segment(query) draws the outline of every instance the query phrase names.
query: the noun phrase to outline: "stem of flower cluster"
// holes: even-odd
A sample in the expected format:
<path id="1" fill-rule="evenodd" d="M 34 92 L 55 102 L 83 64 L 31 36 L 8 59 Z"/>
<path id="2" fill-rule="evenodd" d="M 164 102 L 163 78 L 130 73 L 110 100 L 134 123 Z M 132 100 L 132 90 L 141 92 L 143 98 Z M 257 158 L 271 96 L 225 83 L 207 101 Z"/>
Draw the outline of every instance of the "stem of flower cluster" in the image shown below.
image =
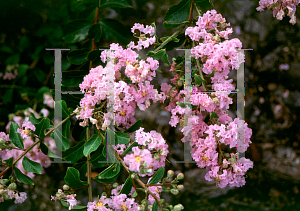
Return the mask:
<path id="1" fill-rule="evenodd" d="M 175 33 L 165 40 L 158 48 L 154 50 L 154 54 L 155 53 L 157 52 L 161 49 L 167 44 L 171 41 L 172 41 L 172 38 L 176 38 L 183 28 L 185 28 L 185 25 L 182 26 L 182 27 L 178 29 Z"/>
<path id="2" fill-rule="evenodd" d="M 90 160 L 90 153 L 87 157 L 87 174 L 88 186 L 88 190 L 89 202 L 92 202 L 92 189 L 91 174 L 91 164 L 89 160 Z M 86 132 L 86 143 L 89 139 L 89 127 L 87 127 Z"/>
<path id="3" fill-rule="evenodd" d="M 12 166 L 13 166 L 24 156 L 32 149 L 33 149 L 33 147 L 39 143 L 43 139 L 39 139 L 30 146 L 15 160 L 13 162 Z M 75 113 L 72 114 L 66 118 L 56 126 L 45 134 L 45 137 L 52 133 L 52 132 L 58 128 L 71 118 L 71 117 L 75 115 Z M 7 172 L 11 167 L 10 166 L 5 169 L 5 170 L 0 173 L 0 177 L 1 176 Z"/>

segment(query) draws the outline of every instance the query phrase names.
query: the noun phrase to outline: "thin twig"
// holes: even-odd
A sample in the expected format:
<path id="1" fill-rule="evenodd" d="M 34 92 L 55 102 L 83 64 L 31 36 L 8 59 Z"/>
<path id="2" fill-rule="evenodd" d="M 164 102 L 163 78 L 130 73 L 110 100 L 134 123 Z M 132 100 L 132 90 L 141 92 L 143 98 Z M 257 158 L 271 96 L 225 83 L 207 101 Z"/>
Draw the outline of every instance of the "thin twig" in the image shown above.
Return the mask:
<path id="1" fill-rule="evenodd" d="M 87 157 L 87 174 L 88 186 L 88 190 L 89 202 L 92 202 L 92 189 L 91 174 L 91 164 L 89 160 L 90 158 L 90 153 Z M 89 139 L 89 127 L 87 127 L 86 132 L 86 143 Z"/>

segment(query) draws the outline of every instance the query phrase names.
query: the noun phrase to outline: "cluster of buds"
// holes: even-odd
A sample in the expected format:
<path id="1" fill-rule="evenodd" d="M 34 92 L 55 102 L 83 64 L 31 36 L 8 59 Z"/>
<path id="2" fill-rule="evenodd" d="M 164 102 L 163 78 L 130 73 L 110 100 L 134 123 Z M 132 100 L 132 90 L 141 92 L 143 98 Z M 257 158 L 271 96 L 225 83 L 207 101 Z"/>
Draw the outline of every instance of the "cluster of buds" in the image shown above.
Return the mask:
<path id="1" fill-rule="evenodd" d="M 11 150 L 12 148 L 13 147 L 14 147 L 13 143 L 9 142 L 7 142 L 4 138 L 0 138 L 0 151 L 2 151 L 6 149 Z"/>
<path id="2" fill-rule="evenodd" d="M 72 195 L 73 191 L 68 185 L 64 185 L 63 188 L 63 190 L 59 189 L 58 190 L 58 191 L 55 196 L 51 196 L 51 200 L 57 201 L 58 200 L 63 200 L 67 202 L 68 204 L 69 202 L 69 210 L 73 209 L 73 206 L 77 205 L 77 200 L 75 199 L 76 195 L 77 194 L 73 194 Z"/>
<path id="3" fill-rule="evenodd" d="M 27 194 L 24 192 L 16 192 L 17 186 L 15 182 L 15 180 L 13 176 L 10 176 L 9 179 L 2 179 L 2 177 L 1 176 L 0 183 L 0 202 L 5 202 L 3 201 L 8 200 L 15 199 L 14 203 L 23 203 L 27 198 Z"/>

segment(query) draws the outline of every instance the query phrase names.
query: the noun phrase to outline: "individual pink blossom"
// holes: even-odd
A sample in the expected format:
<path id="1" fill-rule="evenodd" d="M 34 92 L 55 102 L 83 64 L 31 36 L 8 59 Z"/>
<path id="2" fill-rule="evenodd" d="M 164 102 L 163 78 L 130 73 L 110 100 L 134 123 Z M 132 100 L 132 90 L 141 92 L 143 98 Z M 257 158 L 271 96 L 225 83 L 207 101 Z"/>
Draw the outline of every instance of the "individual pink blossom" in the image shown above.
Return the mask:
<path id="1" fill-rule="evenodd" d="M 54 101 L 51 95 L 47 94 L 44 94 L 44 99 L 43 103 L 47 105 L 49 107 L 53 109 L 54 107 Z"/>
<path id="2" fill-rule="evenodd" d="M 153 161 L 152 155 L 151 154 L 149 150 L 147 149 L 140 150 L 138 147 L 133 147 L 132 149 L 133 153 L 129 154 L 128 154 L 124 157 L 124 161 L 128 166 L 129 164 L 129 170 L 137 172 L 140 172 L 140 167 L 143 165 L 145 168 L 150 167 Z"/>
<path id="3" fill-rule="evenodd" d="M 22 138 L 25 139 L 29 136 L 30 131 L 35 131 L 36 128 L 35 127 L 30 121 L 24 121 L 22 125 L 22 128 L 24 128 L 23 130 L 19 128 L 18 127 L 17 132 L 19 132 L 20 133 Z"/>

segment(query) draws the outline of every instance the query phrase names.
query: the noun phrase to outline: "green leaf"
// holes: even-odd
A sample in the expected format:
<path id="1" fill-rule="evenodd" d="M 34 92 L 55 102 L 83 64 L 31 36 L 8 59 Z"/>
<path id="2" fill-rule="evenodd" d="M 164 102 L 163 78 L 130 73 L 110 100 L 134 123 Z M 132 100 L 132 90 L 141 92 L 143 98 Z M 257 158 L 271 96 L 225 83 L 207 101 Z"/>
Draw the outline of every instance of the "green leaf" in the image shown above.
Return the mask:
<path id="1" fill-rule="evenodd" d="M 141 119 L 140 121 L 139 119 L 138 121 L 134 123 L 131 127 L 124 131 L 126 133 L 131 133 L 137 130 L 141 127 L 142 123 Z"/>
<path id="2" fill-rule="evenodd" d="M 167 12 L 166 13 L 165 20 L 169 23 L 181 23 L 188 19 L 189 15 L 190 8 L 191 4 L 191 0 L 183 0 L 179 2 L 180 3 L 169 8 Z"/>
<path id="3" fill-rule="evenodd" d="M 101 51 L 99 50 L 94 50 L 90 52 L 89 53 L 87 57 L 89 60 L 94 61 L 97 59 L 100 59 Z"/>
<path id="4" fill-rule="evenodd" d="M 115 7 L 120 8 L 131 7 L 127 2 L 126 0 L 101 0 L 100 7 L 99 6 L 99 11 L 103 10 L 104 9 L 109 7 L 112 8 L 117 8 Z"/>
<path id="5" fill-rule="evenodd" d="M 100 145 L 102 141 L 102 137 L 97 134 L 95 134 L 85 143 L 83 153 L 85 157 L 86 155 L 86 157 L 92 152 L 96 150 L 97 150 Z"/>
<path id="6" fill-rule="evenodd" d="M 10 126 L 9 138 L 13 144 L 17 147 L 21 149 L 25 149 L 24 148 L 23 142 L 20 135 L 17 131 L 17 130 L 19 127 L 20 126 L 16 123 L 12 122 Z"/>
<path id="7" fill-rule="evenodd" d="M 219 118 L 219 116 L 214 112 L 211 113 L 211 118 Z"/>
<path id="8" fill-rule="evenodd" d="M 63 100 L 60 101 L 62 102 L 56 102 L 55 105 L 55 112 L 56 110 L 56 109 L 61 108 L 62 114 L 62 118 L 67 118 L 70 114 L 69 110 L 67 109 L 67 105 L 65 101 Z"/>
<path id="9" fill-rule="evenodd" d="M 167 64 L 170 65 L 171 65 L 168 59 L 168 54 L 165 53 L 162 58 L 162 61 Z"/>
<path id="10" fill-rule="evenodd" d="M 35 124 L 36 130 L 35 129 L 34 134 L 35 134 L 40 138 L 44 138 L 45 136 L 45 132 L 43 132 L 47 129 L 48 129 L 52 127 L 50 123 L 50 119 L 48 118 L 43 118 L 39 123 Z"/>
<path id="11" fill-rule="evenodd" d="M 172 24 L 165 21 L 163 23 L 163 27 L 166 29 L 175 28 L 181 25 L 181 23 L 177 24 Z"/>
<path id="12" fill-rule="evenodd" d="M 17 67 L 18 73 L 18 77 L 23 76 L 26 72 L 29 66 L 30 65 L 24 64 L 22 64 Z"/>
<path id="13" fill-rule="evenodd" d="M 176 102 L 176 104 L 183 108 L 186 108 L 185 103 L 181 102 Z"/>
<path id="14" fill-rule="evenodd" d="M 158 211 L 158 205 L 156 201 L 157 200 L 155 200 L 152 206 L 152 211 Z"/>
<path id="15" fill-rule="evenodd" d="M 100 23 L 102 27 L 102 31 L 105 38 L 110 40 L 112 41 L 116 41 L 124 45 L 128 44 L 131 38 L 131 32 L 129 28 L 124 25 L 120 22 L 116 20 L 112 19 L 102 19 L 101 18 Z"/>
<path id="16" fill-rule="evenodd" d="M 87 206 L 86 206 L 77 205 L 73 206 L 72 210 L 84 211 L 87 210 Z M 68 209 L 69 209 L 69 205 L 71 205 L 67 202 L 62 200 L 59 200 L 60 204 L 64 207 Z"/>
<path id="17" fill-rule="evenodd" d="M 120 163 L 114 163 L 108 167 L 98 175 L 98 179 L 109 179 L 114 177 L 120 172 L 121 166 L 120 168 Z"/>
<path id="18" fill-rule="evenodd" d="M 127 134 L 120 132 L 116 132 L 116 135 L 118 140 L 118 144 L 128 144 L 130 142 L 130 138 Z"/>
<path id="19" fill-rule="evenodd" d="M 163 49 L 159 50 L 159 51 L 155 53 L 154 51 L 148 51 L 150 52 L 146 55 L 149 57 L 149 56 L 153 58 L 154 59 L 158 60 L 162 58 L 163 58 L 164 54 L 165 56 L 166 50 L 164 49 Z"/>
<path id="20" fill-rule="evenodd" d="M 11 158 L 4 160 L 8 165 L 8 166 L 12 166 L 14 158 L 15 157 L 11 157 Z"/>
<path id="21" fill-rule="evenodd" d="M 129 175 L 124 184 L 122 188 L 119 193 L 120 194 L 126 194 L 126 195 L 130 193 L 133 185 L 132 180 L 130 175 Z"/>
<path id="22" fill-rule="evenodd" d="M 19 181 L 27 184 L 34 185 L 34 183 L 31 178 L 24 174 L 15 166 L 14 167 L 14 173 L 16 177 Z"/>
<path id="23" fill-rule="evenodd" d="M 62 71 L 62 86 L 66 87 L 70 87 L 75 88 L 79 87 L 79 83 L 80 85 L 83 81 L 84 76 L 88 74 L 88 71 L 84 70 L 71 70 L 67 71 Z"/>
<path id="24" fill-rule="evenodd" d="M 46 155 L 52 158 L 62 158 L 56 155 L 56 154 L 49 150 L 49 149 L 42 141 L 40 144 L 41 151 Z"/>
<path id="25" fill-rule="evenodd" d="M 68 140 L 65 136 L 63 136 L 61 132 L 58 129 L 56 130 L 55 131 L 51 133 L 51 137 L 55 140 L 56 146 L 59 150 L 64 151 L 65 151 L 70 148 L 70 144 Z"/>
<path id="26" fill-rule="evenodd" d="M 201 85 L 203 81 L 200 76 L 196 75 L 194 76 L 195 78 L 195 80 L 198 85 Z"/>
<path id="27" fill-rule="evenodd" d="M 138 143 L 137 142 L 133 142 L 122 154 L 123 155 L 125 155 L 131 152 L 133 147 L 138 146 Z"/>
<path id="28" fill-rule="evenodd" d="M 78 170 L 72 167 L 68 167 L 66 174 L 64 178 L 66 184 L 67 184 L 73 188 L 75 189 L 86 185 L 87 183 L 88 182 L 84 182 L 80 180 L 80 174 Z"/>
<path id="29" fill-rule="evenodd" d="M 66 43 L 75 43 L 83 40 L 87 37 L 89 28 L 90 26 L 90 22 L 86 20 L 75 20 L 68 23 L 63 27 L 64 31 L 64 39 Z"/>
<path id="30" fill-rule="evenodd" d="M 89 161 L 92 163 L 93 167 L 99 168 L 104 167 L 107 165 L 106 157 L 103 154 L 103 150 L 104 146 L 102 145 L 94 152 Z"/>
<path id="31" fill-rule="evenodd" d="M 3 96 L 3 102 L 4 104 L 8 104 L 13 102 L 13 95 L 14 89 L 8 89 Z"/>
<path id="32" fill-rule="evenodd" d="M 164 167 L 160 167 L 149 182 L 148 184 L 156 184 L 160 181 L 164 174 Z"/>
<path id="33" fill-rule="evenodd" d="M 81 50 L 75 49 L 77 50 L 73 50 L 68 53 L 67 58 L 69 62 L 76 65 L 80 65 L 88 61 L 87 57 L 89 52 L 89 49 L 79 49 Z"/>
<path id="34" fill-rule="evenodd" d="M 211 1 L 212 0 L 194 0 L 194 1 L 201 9 L 203 11 L 211 10 L 213 5 Z"/>
<path id="35" fill-rule="evenodd" d="M 86 178 L 87 168 L 87 162 L 85 161 L 78 163 L 73 166 L 75 168 L 80 172 L 80 179 L 83 180 Z"/>
<path id="36" fill-rule="evenodd" d="M 80 142 L 75 146 L 70 148 L 63 153 L 63 158 L 68 161 L 71 161 L 71 163 L 74 163 L 78 161 L 83 155 L 84 143 L 86 142 L 82 141 Z"/>
<path id="37" fill-rule="evenodd" d="M 35 162 L 29 159 L 28 157 L 24 156 L 22 163 L 24 169 L 28 172 L 32 172 L 40 174 L 42 173 L 42 168 L 40 164 L 40 163 Z"/>
<path id="38" fill-rule="evenodd" d="M 44 117 L 42 117 L 38 119 L 35 117 L 33 113 L 31 113 L 31 117 L 29 117 L 29 121 L 34 125 L 38 124 Z"/>
<path id="39" fill-rule="evenodd" d="M 79 139 L 81 141 L 87 140 L 86 139 L 86 129 L 88 128 L 85 128 L 81 133 Z"/>
<path id="40" fill-rule="evenodd" d="M 100 183 L 109 183 L 113 182 L 117 179 L 120 174 L 120 171 L 115 177 L 107 179 L 98 179 L 98 176 L 97 176 L 94 178 L 93 179 Z"/>
<path id="41" fill-rule="evenodd" d="M 98 23 L 94 24 L 90 27 L 88 34 L 89 36 L 90 37 L 95 39 L 95 42 L 99 42 L 102 35 L 102 29 L 100 24 Z"/>

